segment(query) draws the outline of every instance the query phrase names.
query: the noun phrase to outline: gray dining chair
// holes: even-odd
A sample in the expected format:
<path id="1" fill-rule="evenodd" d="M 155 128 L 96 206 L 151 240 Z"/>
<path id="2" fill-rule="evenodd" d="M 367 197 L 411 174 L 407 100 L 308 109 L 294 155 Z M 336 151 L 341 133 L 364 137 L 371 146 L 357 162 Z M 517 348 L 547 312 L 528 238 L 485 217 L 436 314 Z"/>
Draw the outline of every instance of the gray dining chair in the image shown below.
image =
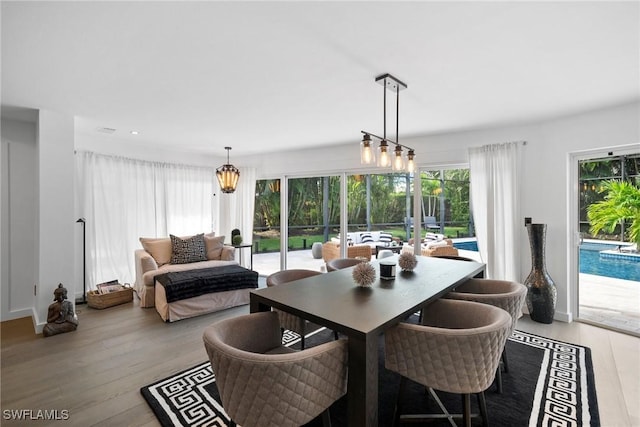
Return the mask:
<path id="1" fill-rule="evenodd" d="M 394 426 L 406 419 L 414 422 L 430 418 L 442 418 L 442 414 L 401 415 L 407 378 L 428 388 L 429 393 L 434 397 L 447 417 L 462 418 L 465 426 L 471 426 L 471 417 L 477 415 L 471 414 L 470 395 L 476 393 L 479 403 L 480 414 L 485 426 L 488 419 L 484 391 L 493 383 L 502 350 L 507 339 L 511 325 L 511 317 L 506 311 L 490 305 L 467 301 L 442 299 L 430 303 L 423 312 L 422 325 L 401 323 L 389 329 L 385 334 L 385 368 L 402 375 L 394 415 Z M 434 390 L 458 394 L 463 396 L 463 414 L 450 414 L 440 401 Z"/>
<path id="2" fill-rule="evenodd" d="M 347 379 L 347 340 L 343 339 L 329 342 L 301 351 L 282 346 L 277 312 L 261 312 L 222 320 L 206 328 L 203 334 L 204 345 L 211 363 L 223 408 L 231 420 L 230 426 L 257 427 L 272 427 L 300 426 L 322 415 L 323 426 L 330 426 L 329 407 L 346 393 Z"/>
<path id="3" fill-rule="evenodd" d="M 527 292 L 527 288 L 522 284 L 510 281 L 488 279 L 472 278 L 459 285 L 451 292 L 445 295 L 445 298 L 451 299 L 471 301 L 492 305 L 500 308 L 506 311 L 511 315 L 512 321 L 509 332 L 509 337 L 516 328 L 517 321 L 522 315 L 522 308 L 525 302 Z M 501 362 L 502 368 L 506 374 L 508 371 L 508 362 L 506 346 L 502 350 Z M 498 366 L 497 377 L 497 384 L 498 392 L 502 393 L 503 389 L 502 382 L 502 370 Z"/>
<path id="4" fill-rule="evenodd" d="M 288 270 L 284 270 L 273 273 L 266 278 L 266 285 L 269 287 L 276 286 L 297 280 L 322 274 L 321 272 L 313 270 L 301 269 L 292 269 Z M 301 338 L 301 349 L 305 349 L 305 337 L 308 323 L 308 321 L 285 311 L 274 309 L 278 314 L 282 330 L 287 329 L 299 334 Z M 338 334 L 334 331 L 335 339 L 338 339 Z"/>
<path id="5" fill-rule="evenodd" d="M 367 261 L 359 258 L 338 258 L 330 260 L 326 264 L 327 272 L 330 272 L 351 267 L 352 267 L 362 262 Z"/>

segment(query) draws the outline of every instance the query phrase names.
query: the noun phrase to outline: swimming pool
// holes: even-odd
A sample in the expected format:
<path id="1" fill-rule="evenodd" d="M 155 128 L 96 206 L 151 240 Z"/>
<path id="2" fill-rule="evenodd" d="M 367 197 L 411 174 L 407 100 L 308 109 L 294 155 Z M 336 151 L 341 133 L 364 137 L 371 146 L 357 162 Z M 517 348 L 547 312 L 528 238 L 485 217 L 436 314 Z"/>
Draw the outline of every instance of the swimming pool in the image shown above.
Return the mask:
<path id="1" fill-rule="evenodd" d="M 636 281 L 640 281 L 640 262 L 621 259 L 604 258 L 600 256 L 599 252 L 603 250 L 609 250 L 616 249 L 618 245 L 614 244 L 594 243 L 583 243 L 580 247 L 580 272 L 583 273 L 615 278 Z M 464 250 L 478 251 L 477 241 L 453 242 L 454 247 Z"/>
<path id="2" fill-rule="evenodd" d="M 599 252 L 603 250 L 611 250 L 616 249 L 618 245 L 613 244 L 593 243 L 583 243 L 580 247 L 580 272 L 583 273 L 635 281 L 640 281 L 640 262 L 614 258 L 604 258 L 600 256 Z"/>
<path id="3" fill-rule="evenodd" d="M 473 240 L 468 240 L 470 241 L 453 242 L 453 246 L 459 249 L 463 250 L 478 251 L 477 241 Z"/>

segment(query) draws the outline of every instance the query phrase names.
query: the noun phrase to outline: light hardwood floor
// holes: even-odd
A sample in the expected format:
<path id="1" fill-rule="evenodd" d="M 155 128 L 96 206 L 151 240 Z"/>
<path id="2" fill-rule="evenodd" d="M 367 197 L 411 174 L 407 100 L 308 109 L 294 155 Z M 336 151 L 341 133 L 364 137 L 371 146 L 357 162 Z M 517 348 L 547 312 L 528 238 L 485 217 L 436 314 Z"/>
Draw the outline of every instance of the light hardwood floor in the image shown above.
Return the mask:
<path id="1" fill-rule="evenodd" d="M 34 335 L 30 319 L 3 322 L 1 332 L 1 410 L 20 409 L 69 410 L 69 420 L 53 422 L 19 422 L 2 419 L 1 425 L 148 426 L 160 425 L 138 391 L 141 387 L 207 359 L 201 338 L 203 329 L 216 320 L 248 312 L 248 305 L 170 324 L 163 323 L 154 309 L 141 309 L 135 302 L 103 310 L 95 310 L 82 305 L 77 307 L 80 323 L 78 331 L 47 338 Z M 607 427 L 640 426 L 640 339 L 581 323 L 554 323 L 550 325 L 535 323 L 525 316 L 519 322 L 519 329 L 544 336 L 587 346 L 592 350 L 600 412 L 602 425 Z"/>

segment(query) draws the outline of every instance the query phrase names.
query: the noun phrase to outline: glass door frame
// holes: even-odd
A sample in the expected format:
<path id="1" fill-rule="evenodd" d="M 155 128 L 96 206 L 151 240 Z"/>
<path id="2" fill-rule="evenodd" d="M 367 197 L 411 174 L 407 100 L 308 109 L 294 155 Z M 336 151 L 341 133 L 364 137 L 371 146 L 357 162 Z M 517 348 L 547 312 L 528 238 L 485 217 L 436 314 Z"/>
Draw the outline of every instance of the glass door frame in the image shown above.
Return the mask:
<path id="1" fill-rule="evenodd" d="M 579 247 L 581 242 L 580 225 L 579 198 L 580 190 L 579 185 L 580 169 L 579 165 L 580 161 L 611 156 L 615 156 L 637 154 L 639 150 L 638 144 L 630 144 L 628 145 L 616 146 L 596 148 L 582 151 L 568 153 L 568 163 L 567 186 L 569 199 L 568 203 L 567 218 L 567 227 L 568 231 L 567 236 L 567 276 L 569 280 L 568 294 L 570 313 L 569 311 L 567 321 L 580 320 L 579 305 Z"/>

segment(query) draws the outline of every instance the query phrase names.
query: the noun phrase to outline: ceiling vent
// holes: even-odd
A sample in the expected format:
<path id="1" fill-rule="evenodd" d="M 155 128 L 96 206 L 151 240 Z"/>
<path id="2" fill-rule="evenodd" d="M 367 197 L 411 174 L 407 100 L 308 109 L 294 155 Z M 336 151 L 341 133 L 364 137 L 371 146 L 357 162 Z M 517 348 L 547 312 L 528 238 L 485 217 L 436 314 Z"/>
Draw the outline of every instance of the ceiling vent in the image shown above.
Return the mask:
<path id="1" fill-rule="evenodd" d="M 105 127 L 101 127 L 96 129 L 98 130 L 96 131 L 103 133 L 109 134 L 113 134 L 116 130 L 117 129 Z"/>

